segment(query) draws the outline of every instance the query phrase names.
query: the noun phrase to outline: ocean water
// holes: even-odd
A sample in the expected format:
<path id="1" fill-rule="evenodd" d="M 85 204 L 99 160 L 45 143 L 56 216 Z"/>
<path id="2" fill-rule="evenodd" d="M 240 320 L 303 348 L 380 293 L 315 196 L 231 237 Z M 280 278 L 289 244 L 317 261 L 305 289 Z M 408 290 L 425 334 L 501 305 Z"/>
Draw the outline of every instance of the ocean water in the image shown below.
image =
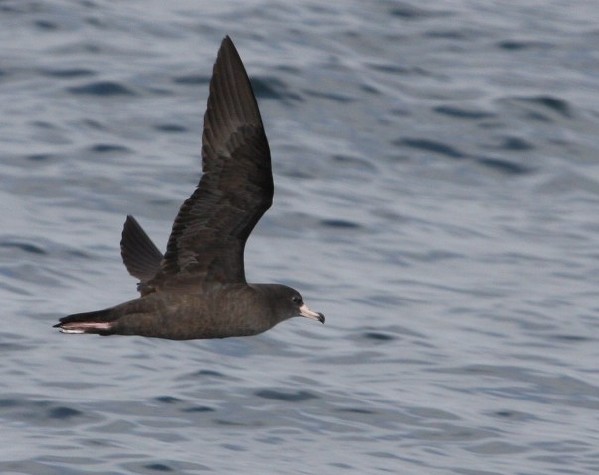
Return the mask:
<path id="1" fill-rule="evenodd" d="M 159 473 L 548 475 L 599 473 L 599 213 L 599 3 L 584 1 L 385 1 L 363 2 L 194 1 L 0 0 L 0 388 L 0 474 L 155 474 Z M 183 342 L 139 338 L 63 335 L 50 327 L 64 314 L 102 308 L 135 297 L 135 282 L 121 264 L 118 245 L 125 214 L 134 214 L 163 250 L 177 209 L 200 178 L 201 127 L 212 66 L 223 35 L 232 36 L 255 86 L 273 156 L 276 202 L 252 234 L 245 254 L 249 281 L 286 283 L 299 289 L 311 307 L 326 314 L 326 325 L 295 318 L 257 337 Z"/>

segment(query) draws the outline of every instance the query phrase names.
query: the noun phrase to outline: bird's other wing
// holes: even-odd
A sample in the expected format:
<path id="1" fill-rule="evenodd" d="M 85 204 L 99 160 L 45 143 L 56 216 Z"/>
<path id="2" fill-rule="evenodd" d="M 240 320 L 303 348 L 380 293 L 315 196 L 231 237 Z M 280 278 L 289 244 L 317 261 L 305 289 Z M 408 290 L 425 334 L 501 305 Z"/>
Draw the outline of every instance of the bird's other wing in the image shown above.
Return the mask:
<path id="1" fill-rule="evenodd" d="M 133 216 L 128 215 L 124 224 L 120 244 L 122 260 L 129 273 L 141 281 L 138 285 L 138 289 L 143 295 L 145 284 L 156 275 L 160 268 L 160 264 L 163 258 L 162 254 Z"/>

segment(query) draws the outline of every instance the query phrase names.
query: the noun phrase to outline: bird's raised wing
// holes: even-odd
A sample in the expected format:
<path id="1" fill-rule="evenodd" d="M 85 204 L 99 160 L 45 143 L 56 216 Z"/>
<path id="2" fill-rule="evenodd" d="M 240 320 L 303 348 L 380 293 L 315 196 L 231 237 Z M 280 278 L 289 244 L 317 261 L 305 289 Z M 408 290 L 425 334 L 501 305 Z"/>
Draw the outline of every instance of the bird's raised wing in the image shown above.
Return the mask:
<path id="1" fill-rule="evenodd" d="M 272 174 L 270 152 L 257 103 L 247 73 L 231 39 L 227 35 L 222 42 L 213 71 L 204 122 L 202 150 L 203 175 L 194 193 L 183 203 L 175 220 L 164 257 L 157 274 L 148 284 L 154 288 L 182 283 L 212 281 L 226 283 L 245 282 L 243 254 L 246 241 L 253 228 L 272 203 L 274 188 Z"/>

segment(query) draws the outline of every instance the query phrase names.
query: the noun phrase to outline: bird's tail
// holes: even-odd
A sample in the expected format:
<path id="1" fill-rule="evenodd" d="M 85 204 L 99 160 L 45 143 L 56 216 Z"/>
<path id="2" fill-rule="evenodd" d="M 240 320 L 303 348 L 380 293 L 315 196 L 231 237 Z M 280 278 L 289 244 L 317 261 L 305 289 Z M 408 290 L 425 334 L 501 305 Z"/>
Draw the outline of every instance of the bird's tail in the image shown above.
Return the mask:
<path id="1" fill-rule="evenodd" d="M 102 310 L 75 314 L 61 318 L 58 324 L 54 325 L 55 328 L 59 328 L 62 333 L 79 334 L 88 333 L 104 335 L 109 335 L 114 333 L 114 325 L 116 317 L 110 308 Z"/>

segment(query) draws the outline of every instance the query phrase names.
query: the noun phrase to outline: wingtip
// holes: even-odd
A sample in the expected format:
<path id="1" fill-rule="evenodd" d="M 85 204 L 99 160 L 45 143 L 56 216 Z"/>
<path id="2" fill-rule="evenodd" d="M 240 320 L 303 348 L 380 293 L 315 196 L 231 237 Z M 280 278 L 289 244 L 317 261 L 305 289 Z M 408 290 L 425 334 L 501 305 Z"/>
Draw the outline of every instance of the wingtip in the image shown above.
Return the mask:
<path id="1" fill-rule="evenodd" d="M 235 52 L 238 55 L 236 47 L 234 43 L 229 35 L 226 35 L 223 39 L 221 43 L 220 51 L 227 50 Z"/>

